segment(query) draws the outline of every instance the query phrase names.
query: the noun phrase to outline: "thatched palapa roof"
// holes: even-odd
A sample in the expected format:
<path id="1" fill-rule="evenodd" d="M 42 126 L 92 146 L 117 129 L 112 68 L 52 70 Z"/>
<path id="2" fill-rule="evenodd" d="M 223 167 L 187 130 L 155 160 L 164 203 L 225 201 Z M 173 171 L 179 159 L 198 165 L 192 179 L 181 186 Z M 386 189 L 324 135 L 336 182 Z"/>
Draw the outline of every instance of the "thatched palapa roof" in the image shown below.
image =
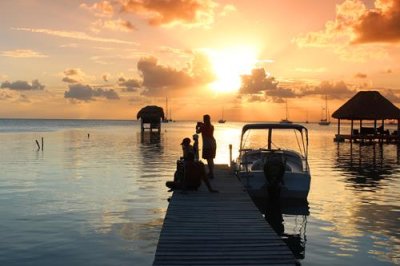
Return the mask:
<path id="1" fill-rule="evenodd" d="M 398 108 L 387 99 L 383 96 L 377 91 L 360 91 L 337 110 L 332 114 L 332 117 L 337 119 L 358 120 L 372 120 L 395 119 L 400 119 L 400 109 Z"/>
<path id="2" fill-rule="evenodd" d="M 162 108 L 158 106 L 147 106 L 143 108 L 137 113 L 137 119 L 142 119 L 143 122 L 149 123 L 160 122 L 160 119 L 164 119 L 164 113 L 163 108 Z"/>

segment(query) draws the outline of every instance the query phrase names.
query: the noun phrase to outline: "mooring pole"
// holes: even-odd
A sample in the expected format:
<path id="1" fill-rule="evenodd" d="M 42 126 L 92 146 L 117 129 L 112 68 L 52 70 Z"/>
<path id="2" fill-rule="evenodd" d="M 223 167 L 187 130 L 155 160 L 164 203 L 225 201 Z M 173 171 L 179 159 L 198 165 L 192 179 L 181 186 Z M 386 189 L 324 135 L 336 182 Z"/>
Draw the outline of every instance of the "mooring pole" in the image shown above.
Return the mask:
<path id="1" fill-rule="evenodd" d="M 232 144 L 229 144 L 229 165 L 231 168 L 232 164 Z"/>
<path id="2" fill-rule="evenodd" d="M 41 144 L 41 149 L 43 152 L 44 144 L 44 139 L 42 136 L 41 141 L 42 146 Z"/>
<path id="3" fill-rule="evenodd" d="M 40 149 L 40 145 L 38 140 L 35 140 L 38 147 L 38 152 Z"/>

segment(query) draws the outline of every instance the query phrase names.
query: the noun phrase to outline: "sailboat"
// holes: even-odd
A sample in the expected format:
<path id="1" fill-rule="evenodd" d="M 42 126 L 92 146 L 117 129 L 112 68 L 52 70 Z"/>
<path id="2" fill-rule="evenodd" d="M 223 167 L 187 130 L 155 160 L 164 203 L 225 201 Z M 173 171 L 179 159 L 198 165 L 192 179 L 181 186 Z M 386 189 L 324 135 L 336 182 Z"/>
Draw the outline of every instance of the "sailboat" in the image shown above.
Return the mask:
<path id="1" fill-rule="evenodd" d="M 327 95 L 325 95 L 325 108 L 322 109 L 325 110 L 325 115 L 323 119 L 322 117 L 319 123 L 319 125 L 321 125 L 325 126 L 330 125 L 331 121 L 330 123 L 328 111 L 327 100 Z"/>
<path id="2" fill-rule="evenodd" d="M 218 123 L 225 123 L 226 121 L 224 118 L 224 109 L 222 109 L 222 114 L 221 119 L 218 120 Z"/>
<path id="3" fill-rule="evenodd" d="M 171 112 L 168 108 L 168 97 L 166 97 L 166 113 L 164 119 L 162 121 L 163 123 L 167 123 L 172 121 L 172 119 L 170 118 L 168 118 L 168 114 L 171 115 Z"/>
<path id="4" fill-rule="evenodd" d="M 288 110 L 287 99 L 286 102 L 286 116 L 283 120 L 282 118 L 280 122 L 282 124 L 292 124 L 293 122 L 288 119 Z"/>

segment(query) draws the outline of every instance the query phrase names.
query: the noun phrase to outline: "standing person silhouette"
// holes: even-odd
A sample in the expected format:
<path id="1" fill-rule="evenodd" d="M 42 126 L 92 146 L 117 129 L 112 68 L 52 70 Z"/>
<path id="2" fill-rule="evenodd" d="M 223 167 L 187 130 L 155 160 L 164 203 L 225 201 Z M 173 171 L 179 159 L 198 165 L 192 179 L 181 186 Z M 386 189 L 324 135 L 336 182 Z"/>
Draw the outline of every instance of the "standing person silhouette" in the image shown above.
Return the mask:
<path id="1" fill-rule="evenodd" d="M 214 127 L 211 123 L 211 119 L 209 115 L 207 114 L 203 116 L 203 124 L 202 122 L 198 122 L 196 126 L 196 133 L 201 133 L 203 142 L 202 157 L 203 159 L 207 160 L 207 162 L 209 170 L 208 176 L 210 179 L 214 178 L 214 160 L 216 153 L 216 141 L 213 135 L 214 131 Z"/>

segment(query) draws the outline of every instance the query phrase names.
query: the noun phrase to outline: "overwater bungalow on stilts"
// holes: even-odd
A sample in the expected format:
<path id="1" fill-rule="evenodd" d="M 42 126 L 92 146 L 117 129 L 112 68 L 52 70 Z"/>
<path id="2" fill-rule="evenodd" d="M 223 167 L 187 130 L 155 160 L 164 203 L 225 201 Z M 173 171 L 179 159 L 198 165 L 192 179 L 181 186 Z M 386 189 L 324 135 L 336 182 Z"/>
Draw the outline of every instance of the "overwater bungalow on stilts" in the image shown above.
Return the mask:
<path id="1" fill-rule="evenodd" d="M 137 113 L 137 119 L 141 119 L 141 132 L 144 133 L 147 129 L 151 133 L 160 133 L 161 131 L 161 121 L 165 119 L 163 108 L 158 106 L 147 106 L 143 108 Z"/>
<path id="2" fill-rule="evenodd" d="M 337 133 L 333 141 L 340 142 L 347 140 L 351 142 L 359 142 L 400 143 L 400 109 L 383 96 L 377 91 L 360 91 L 333 113 L 331 117 L 338 119 L 338 126 Z M 350 132 L 346 134 L 341 133 L 341 120 L 350 120 Z M 392 121 L 397 121 L 397 129 L 391 131 L 385 128 L 385 120 Z M 359 127 L 355 128 L 354 121 L 358 122 Z"/>

